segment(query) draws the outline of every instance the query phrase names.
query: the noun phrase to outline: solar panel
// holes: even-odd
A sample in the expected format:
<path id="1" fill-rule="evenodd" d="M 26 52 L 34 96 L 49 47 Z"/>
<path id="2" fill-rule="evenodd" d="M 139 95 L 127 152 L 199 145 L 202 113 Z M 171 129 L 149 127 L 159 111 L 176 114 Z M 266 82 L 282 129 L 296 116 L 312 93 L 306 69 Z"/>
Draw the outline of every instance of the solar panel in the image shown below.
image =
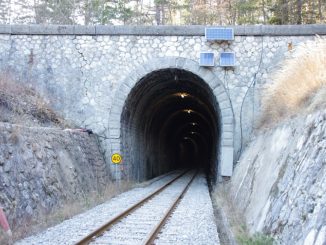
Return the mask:
<path id="1" fill-rule="evenodd" d="M 200 60 L 199 65 L 202 66 L 214 66 L 214 53 L 212 52 L 201 52 L 200 55 Z"/>
<path id="2" fill-rule="evenodd" d="M 233 52 L 223 52 L 221 53 L 220 54 L 220 66 L 229 67 L 235 66 L 235 53 Z"/>
<path id="3" fill-rule="evenodd" d="M 205 35 L 206 41 L 224 41 L 234 40 L 234 32 L 233 28 L 205 28 Z"/>

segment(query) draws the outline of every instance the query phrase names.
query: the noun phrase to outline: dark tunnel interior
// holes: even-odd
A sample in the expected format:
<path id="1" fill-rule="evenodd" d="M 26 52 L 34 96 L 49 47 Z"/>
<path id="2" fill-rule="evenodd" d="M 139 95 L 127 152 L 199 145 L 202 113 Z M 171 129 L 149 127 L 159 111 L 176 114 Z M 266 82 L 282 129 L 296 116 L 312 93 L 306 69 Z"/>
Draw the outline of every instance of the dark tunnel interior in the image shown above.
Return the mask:
<path id="1" fill-rule="evenodd" d="M 201 78 L 191 72 L 179 69 L 163 69 L 151 73 L 141 79 L 131 91 L 125 103 L 121 119 L 122 137 L 122 151 L 128 167 L 128 175 L 138 181 L 145 180 L 175 169 L 201 168 L 210 176 L 216 176 L 220 141 L 220 122 L 218 105 L 211 89 Z"/>

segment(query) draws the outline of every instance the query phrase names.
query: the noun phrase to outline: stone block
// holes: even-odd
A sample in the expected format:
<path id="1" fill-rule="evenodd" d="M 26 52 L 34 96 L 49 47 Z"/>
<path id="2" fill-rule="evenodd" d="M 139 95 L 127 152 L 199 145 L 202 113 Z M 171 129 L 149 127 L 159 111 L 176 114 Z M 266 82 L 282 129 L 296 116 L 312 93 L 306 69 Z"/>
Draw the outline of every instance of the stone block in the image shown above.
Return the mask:
<path id="1" fill-rule="evenodd" d="M 74 33 L 74 26 L 70 25 L 30 25 L 30 34 L 39 35 L 73 35 Z"/>
<path id="2" fill-rule="evenodd" d="M 138 74 L 134 73 L 130 75 L 129 76 L 125 81 L 124 80 L 125 85 L 131 88 L 131 90 L 140 79 L 141 78 Z"/>
<path id="3" fill-rule="evenodd" d="M 123 83 L 121 87 L 121 91 L 125 92 L 124 93 L 128 95 L 130 92 L 132 88 L 132 87 L 129 86 L 129 83 Z"/>
<path id="4" fill-rule="evenodd" d="M 112 129 L 110 128 L 115 129 L 119 129 L 121 124 L 120 123 L 120 117 L 116 116 L 115 114 L 111 113 L 110 116 L 109 128 Z"/>
<path id="5" fill-rule="evenodd" d="M 11 25 L 11 33 L 12 35 L 25 34 L 30 34 L 30 25 Z"/>
<path id="6" fill-rule="evenodd" d="M 222 134 L 222 138 L 225 139 L 233 139 L 233 132 L 229 132 L 223 131 Z"/>
<path id="7" fill-rule="evenodd" d="M 181 69 L 185 68 L 183 67 L 186 61 L 186 60 L 187 59 L 183 58 L 180 57 L 176 59 L 176 67 Z"/>
<path id="8" fill-rule="evenodd" d="M 137 77 L 141 78 L 147 74 L 146 70 L 143 65 L 139 65 L 139 67 L 138 65 L 135 71 L 135 72 L 137 76 Z"/>
<path id="9" fill-rule="evenodd" d="M 230 108 L 226 108 L 222 110 L 221 109 L 221 113 L 222 117 L 233 117 L 233 112 L 231 108 L 229 107 Z"/>
<path id="10" fill-rule="evenodd" d="M 109 134 L 109 138 L 112 139 L 120 139 L 120 134 L 121 133 L 117 134 L 113 132 L 112 135 L 110 132 Z"/>
<path id="11" fill-rule="evenodd" d="M 112 143 L 111 141 L 111 145 L 112 153 L 120 153 L 121 149 L 120 148 L 120 142 L 116 143 Z"/>
<path id="12" fill-rule="evenodd" d="M 222 146 L 221 153 L 221 176 L 225 176 L 229 177 L 232 176 L 233 170 L 233 157 L 234 151 L 233 147 L 230 147 Z"/>
<path id="13" fill-rule="evenodd" d="M 222 119 L 222 123 L 225 124 L 233 124 L 233 120 L 234 121 L 233 117 L 223 117 Z"/>
<path id="14" fill-rule="evenodd" d="M 266 26 L 262 26 L 262 35 L 271 36 L 298 36 L 313 35 L 317 34 L 321 35 L 325 35 L 326 33 L 326 26 L 324 25 L 286 25 L 278 26 L 264 25 Z"/>
<path id="15" fill-rule="evenodd" d="M 110 144 L 120 144 L 120 139 L 110 139 Z"/>
<path id="16" fill-rule="evenodd" d="M 114 26 L 98 25 L 96 25 L 95 28 L 95 34 L 98 35 L 114 35 L 114 34 L 116 35 L 114 30 Z"/>
<path id="17" fill-rule="evenodd" d="M 222 86 L 222 84 L 219 78 L 218 79 L 217 75 L 214 81 L 213 83 L 212 81 L 211 88 L 213 91 L 213 92 L 215 96 L 214 90 L 218 88 L 216 87 Z"/>
<path id="18" fill-rule="evenodd" d="M 219 106 L 221 110 L 225 109 L 226 108 L 230 108 L 230 106 L 231 108 L 230 101 L 226 100 L 225 101 L 219 102 Z"/>
<path id="19" fill-rule="evenodd" d="M 243 35 L 258 36 L 261 35 L 262 31 L 262 25 L 256 25 L 254 26 L 243 26 L 243 32 L 244 30 Z M 238 33 L 237 31 L 237 35 L 239 35 L 240 31 L 240 29 Z"/>
<path id="20" fill-rule="evenodd" d="M 114 114 L 119 115 L 122 113 L 122 107 L 116 104 L 110 109 L 110 114 Z"/>
<path id="21" fill-rule="evenodd" d="M 122 84 L 118 89 L 119 93 L 124 94 L 122 95 L 127 95 L 128 97 L 128 95 L 131 90 L 131 89 L 128 85 Z"/>
<path id="22" fill-rule="evenodd" d="M 167 57 L 169 58 L 164 58 L 163 63 L 165 68 L 175 68 L 176 66 L 176 58 L 174 57 Z"/>
<path id="23" fill-rule="evenodd" d="M 227 101 L 225 100 L 229 101 L 230 99 L 227 93 L 225 92 L 218 95 L 218 101 L 220 102 Z"/>
<path id="24" fill-rule="evenodd" d="M 122 107 L 124 104 L 126 100 L 128 95 L 124 94 L 119 91 L 119 92 L 116 93 L 114 99 L 115 106 L 116 105 L 120 107 Z"/>
<path id="25" fill-rule="evenodd" d="M 162 66 L 162 62 L 159 62 L 161 61 L 157 59 L 153 59 L 147 62 L 146 63 L 144 66 L 145 69 L 147 73 L 149 73 L 156 70 L 160 69 Z"/>
<path id="26" fill-rule="evenodd" d="M 225 93 L 225 89 L 223 85 L 221 83 L 220 85 L 216 87 L 213 91 L 214 95 L 218 98 L 219 95 L 223 93 Z"/>
<path id="27" fill-rule="evenodd" d="M 204 81 L 210 85 L 211 83 L 212 80 L 213 82 L 215 78 L 216 79 L 215 75 L 211 70 L 201 67 L 198 71 L 200 75 L 200 76 Z"/>
<path id="28" fill-rule="evenodd" d="M 214 73 L 214 78 L 210 79 L 212 80 L 206 81 L 210 88 L 213 90 L 218 86 L 219 86 L 220 82 L 220 81 L 216 75 Z"/>
<path id="29" fill-rule="evenodd" d="M 0 34 L 11 34 L 11 25 L 0 25 Z"/>
<path id="30" fill-rule="evenodd" d="M 116 128 L 118 129 L 112 128 L 110 128 L 109 133 L 110 137 L 119 138 L 121 134 L 120 133 L 120 129 Z"/>
<path id="31" fill-rule="evenodd" d="M 94 35 L 96 34 L 96 30 L 95 26 L 90 25 L 86 26 L 79 25 L 75 25 L 74 28 L 74 34 L 77 35 Z"/>
<path id="32" fill-rule="evenodd" d="M 222 127 L 222 131 L 227 132 L 233 132 L 234 131 L 234 127 L 233 124 L 223 124 Z"/>
<path id="33" fill-rule="evenodd" d="M 234 140 L 232 139 L 222 139 L 222 144 L 221 145 L 225 147 L 233 147 L 234 143 Z"/>

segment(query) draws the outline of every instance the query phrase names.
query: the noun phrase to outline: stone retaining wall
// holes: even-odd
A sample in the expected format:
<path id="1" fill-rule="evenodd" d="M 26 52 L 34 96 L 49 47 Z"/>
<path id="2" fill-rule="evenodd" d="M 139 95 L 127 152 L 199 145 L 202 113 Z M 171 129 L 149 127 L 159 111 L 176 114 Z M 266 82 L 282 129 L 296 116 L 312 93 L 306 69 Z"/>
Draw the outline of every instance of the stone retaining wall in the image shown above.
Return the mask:
<path id="1" fill-rule="evenodd" d="M 0 206 L 4 207 L 5 212 L 9 220 L 10 225 L 14 229 L 32 219 L 37 219 L 40 214 L 44 215 L 56 210 L 64 204 L 80 198 L 84 198 L 92 192 L 100 192 L 109 182 L 109 174 L 108 167 L 105 163 L 102 155 L 99 150 L 96 138 L 88 133 L 63 131 L 59 129 L 43 128 L 29 128 L 16 125 L 0 123 Z"/>

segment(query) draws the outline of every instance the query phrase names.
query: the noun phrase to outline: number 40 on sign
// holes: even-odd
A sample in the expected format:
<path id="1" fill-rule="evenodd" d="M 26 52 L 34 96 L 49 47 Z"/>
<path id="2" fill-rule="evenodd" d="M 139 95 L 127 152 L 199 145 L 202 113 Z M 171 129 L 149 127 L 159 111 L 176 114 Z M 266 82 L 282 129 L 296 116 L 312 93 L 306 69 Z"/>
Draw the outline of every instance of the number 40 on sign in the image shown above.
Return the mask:
<path id="1" fill-rule="evenodd" d="M 114 153 L 111 157 L 111 159 L 112 163 L 116 164 L 120 164 L 122 161 L 122 156 L 118 153 Z"/>

